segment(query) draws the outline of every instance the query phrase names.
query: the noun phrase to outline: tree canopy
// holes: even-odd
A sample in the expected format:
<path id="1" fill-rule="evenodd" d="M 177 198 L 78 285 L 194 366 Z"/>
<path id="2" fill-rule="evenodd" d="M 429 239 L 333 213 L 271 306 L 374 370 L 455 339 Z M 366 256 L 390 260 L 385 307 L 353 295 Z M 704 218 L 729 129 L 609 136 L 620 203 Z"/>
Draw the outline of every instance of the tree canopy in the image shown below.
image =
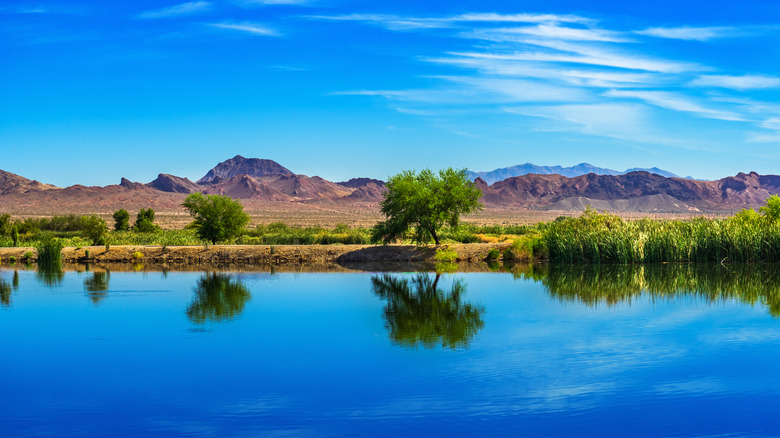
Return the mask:
<path id="1" fill-rule="evenodd" d="M 218 195 L 204 195 L 200 193 L 193 193 L 188 196 L 182 204 L 194 218 L 193 224 L 197 231 L 198 236 L 215 244 L 220 241 L 230 240 L 238 235 L 246 226 L 251 218 L 243 210 L 243 206 L 237 201 L 229 197 Z"/>
<path id="2" fill-rule="evenodd" d="M 439 230 L 446 224 L 453 228 L 458 226 L 461 215 L 483 208 L 479 200 L 482 192 L 467 178 L 465 169 L 457 170 L 449 168 L 435 174 L 427 168 L 418 173 L 411 171 L 406 171 L 390 177 L 386 185 L 386 191 L 381 206 L 381 212 L 388 218 L 372 228 L 372 240 L 386 244 L 403 237 L 408 230 L 413 227 L 413 240 L 418 243 L 424 243 L 434 239 L 435 244 L 440 244 Z"/>

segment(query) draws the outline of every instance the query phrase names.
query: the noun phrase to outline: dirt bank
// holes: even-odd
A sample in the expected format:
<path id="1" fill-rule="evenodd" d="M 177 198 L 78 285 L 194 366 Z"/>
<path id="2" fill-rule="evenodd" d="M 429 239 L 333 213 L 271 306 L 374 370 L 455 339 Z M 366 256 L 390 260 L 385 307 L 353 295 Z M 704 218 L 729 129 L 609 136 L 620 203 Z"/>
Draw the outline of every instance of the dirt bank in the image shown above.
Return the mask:
<path id="1" fill-rule="evenodd" d="M 67 263 L 125 263 L 134 264 L 145 263 L 186 265 L 193 264 L 239 265 L 244 264 L 269 265 L 312 264 L 379 263 L 400 263 L 413 262 L 434 263 L 437 247 L 430 246 L 396 245 L 379 246 L 359 245 L 217 245 L 208 247 L 196 246 L 168 246 L 165 250 L 160 246 L 112 246 L 107 250 L 104 246 L 83 247 L 79 248 L 67 247 L 63 250 L 63 261 Z M 507 243 L 480 243 L 443 245 L 439 247 L 456 251 L 458 261 L 467 262 L 475 262 L 483 260 L 491 249 L 496 248 L 502 250 L 508 247 Z M 27 261 L 34 262 L 36 253 L 35 248 L 0 248 L 0 259 L 2 263 Z"/>

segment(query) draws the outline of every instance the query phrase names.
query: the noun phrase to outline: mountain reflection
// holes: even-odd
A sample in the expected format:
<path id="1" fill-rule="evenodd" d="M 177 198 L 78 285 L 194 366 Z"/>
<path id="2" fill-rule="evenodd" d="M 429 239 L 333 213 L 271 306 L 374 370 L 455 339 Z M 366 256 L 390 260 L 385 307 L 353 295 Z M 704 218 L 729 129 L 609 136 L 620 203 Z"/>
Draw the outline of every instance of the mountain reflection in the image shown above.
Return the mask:
<path id="1" fill-rule="evenodd" d="M 483 307 L 460 301 L 466 290 L 465 284 L 459 280 L 454 281 L 451 289 L 448 293 L 439 289 L 438 284 L 441 276 L 437 274 L 433 277 L 427 274 L 419 274 L 410 279 L 388 274 L 371 276 L 373 293 L 387 301 L 384 311 L 387 327 L 394 342 L 411 347 L 421 344 L 427 348 L 432 348 L 440 342 L 442 346 L 449 348 L 458 348 L 467 347 L 472 337 L 485 325 L 481 316 L 484 311 Z"/>
<path id="2" fill-rule="evenodd" d="M 195 323 L 200 324 L 210 321 L 223 321 L 230 320 L 236 317 L 243 311 L 245 304 L 251 297 L 249 290 L 239 281 L 233 279 L 231 275 L 216 273 L 206 273 L 198 280 L 195 290 L 195 297 L 186 310 L 187 317 Z"/>
<path id="3" fill-rule="evenodd" d="M 94 272 L 91 277 L 87 278 L 84 282 L 84 288 L 93 304 L 98 305 L 108 296 L 107 292 L 109 288 L 109 284 L 110 274 L 107 272 Z"/>
<path id="4" fill-rule="evenodd" d="M 560 300 L 579 302 L 592 306 L 603 304 L 610 306 L 621 303 L 628 303 L 643 296 L 648 296 L 653 299 L 670 299 L 683 296 L 691 296 L 711 302 L 736 301 L 753 305 L 759 303 L 767 307 L 770 314 L 775 317 L 780 317 L 780 267 L 776 264 L 745 264 L 721 265 L 699 264 L 663 264 L 658 265 L 600 266 L 569 266 L 552 265 L 545 267 L 526 267 L 515 274 L 542 282 L 552 296 Z"/>

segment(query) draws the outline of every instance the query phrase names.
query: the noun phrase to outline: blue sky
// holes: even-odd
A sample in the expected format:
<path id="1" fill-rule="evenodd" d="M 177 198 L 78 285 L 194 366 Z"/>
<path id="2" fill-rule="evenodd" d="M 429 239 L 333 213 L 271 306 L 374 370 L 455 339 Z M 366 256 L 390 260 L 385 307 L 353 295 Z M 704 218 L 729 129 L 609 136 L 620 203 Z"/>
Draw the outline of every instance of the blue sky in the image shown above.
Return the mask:
<path id="1" fill-rule="evenodd" d="M 327 0 L 227 0 L 102 2 L 90 1 L 13 2 L 0 3 L 0 169 L 61 186 L 74 184 L 101 185 L 118 183 L 120 176 L 147 183 L 161 172 L 197 179 L 218 162 L 238 154 L 275 160 L 295 172 L 337 180 L 359 176 L 383 178 L 405 169 L 466 167 L 479 172 L 521 163 L 573 165 L 582 162 L 617 169 L 657 166 L 682 175 L 713 179 L 746 171 L 780 174 L 780 3 L 769 1 L 655 1 L 651 2 L 513 1 L 474 1 L 378 2 Z"/>

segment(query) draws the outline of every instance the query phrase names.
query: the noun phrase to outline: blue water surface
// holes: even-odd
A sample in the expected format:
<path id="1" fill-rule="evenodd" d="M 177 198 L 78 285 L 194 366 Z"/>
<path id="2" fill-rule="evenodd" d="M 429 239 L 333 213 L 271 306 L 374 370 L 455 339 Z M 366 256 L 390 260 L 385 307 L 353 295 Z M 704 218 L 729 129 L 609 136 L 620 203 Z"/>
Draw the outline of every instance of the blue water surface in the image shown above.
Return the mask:
<path id="1" fill-rule="evenodd" d="M 584 286 L 502 273 L 300 273 L 112 272 L 108 274 L 69 272 L 51 281 L 32 271 L 0 269 L 0 437 L 68 437 L 175 436 L 202 437 L 457 436 L 703 437 L 780 435 L 780 372 L 780 322 L 770 310 L 773 290 L 760 292 L 756 299 L 722 292 L 715 298 L 701 289 L 659 294 L 646 285 L 628 292 L 600 283 L 587 286 L 621 296 L 584 295 Z"/>

